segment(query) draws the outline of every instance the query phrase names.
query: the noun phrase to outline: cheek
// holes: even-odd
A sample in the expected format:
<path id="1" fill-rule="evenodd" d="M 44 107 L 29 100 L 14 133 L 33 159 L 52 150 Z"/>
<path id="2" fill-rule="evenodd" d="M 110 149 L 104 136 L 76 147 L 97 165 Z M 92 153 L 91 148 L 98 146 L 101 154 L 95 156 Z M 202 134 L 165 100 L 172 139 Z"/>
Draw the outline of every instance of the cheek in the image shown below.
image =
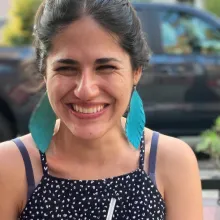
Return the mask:
<path id="1" fill-rule="evenodd" d="M 109 79 L 106 84 L 110 95 L 111 93 L 112 95 L 117 101 L 118 102 L 120 102 L 120 106 L 124 108 L 126 108 L 129 102 L 131 93 L 132 91 L 132 81 L 128 76 L 124 75 L 122 75 L 122 76 Z"/>
<path id="2" fill-rule="evenodd" d="M 121 102 L 123 106 L 123 107 L 127 109 L 127 108 L 129 104 L 132 91 L 133 87 L 133 83 L 132 78 L 129 78 L 129 76 L 126 80 L 122 81 L 122 86 L 121 86 L 119 91 Z"/>
<path id="3" fill-rule="evenodd" d="M 56 76 L 47 80 L 47 89 L 48 93 L 52 100 L 56 102 L 63 98 L 71 89 L 73 89 L 75 82 L 74 84 L 74 80 L 69 79 L 68 77 Z"/>

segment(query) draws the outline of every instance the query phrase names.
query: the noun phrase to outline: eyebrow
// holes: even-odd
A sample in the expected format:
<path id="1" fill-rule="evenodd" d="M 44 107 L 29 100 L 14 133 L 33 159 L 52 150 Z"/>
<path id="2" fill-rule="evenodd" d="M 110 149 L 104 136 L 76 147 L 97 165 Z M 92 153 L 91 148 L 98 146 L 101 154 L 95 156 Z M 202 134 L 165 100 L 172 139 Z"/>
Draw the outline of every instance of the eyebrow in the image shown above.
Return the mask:
<path id="1" fill-rule="evenodd" d="M 115 58 L 99 58 L 101 59 L 97 59 L 95 62 L 95 64 L 105 64 L 111 62 L 118 62 L 120 63 L 121 61 Z M 72 65 L 79 65 L 79 62 L 73 59 L 58 59 L 60 60 L 56 60 L 53 64 L 58 63 Z"/>
<path id="2" fill-rule="evenodd" d="M 98 59 L 94 62 L 97 64 L 103 64 L 108 63 L 113 61 L 114 62 L 119 62 L 120 64 L 121 61 L 115 58 L 102 58 Z"/>
<path id="3" fill-rule="evenodd" d="M 71 59 L 58 59 L 60 60 L 55 60 L 57 61 L 53 62 L 53 64 L 57 63 L 66 64 L 73 65 L 77 65 L 80 63 L 78 61 Z"/>

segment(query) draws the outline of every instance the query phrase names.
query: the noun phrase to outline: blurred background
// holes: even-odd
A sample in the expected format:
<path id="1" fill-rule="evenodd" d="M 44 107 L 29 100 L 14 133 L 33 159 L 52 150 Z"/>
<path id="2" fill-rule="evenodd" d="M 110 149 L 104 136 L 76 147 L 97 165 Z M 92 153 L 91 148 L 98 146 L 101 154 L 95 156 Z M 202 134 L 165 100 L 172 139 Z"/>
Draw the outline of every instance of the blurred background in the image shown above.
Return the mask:
<path id="1" fill-rule="evenodd" d="M 204 201 L 204 220 L 215 220 L 220 219 L 220 116 L 220 0 L 137 0 L 132 2 L 141 20 L 152 54 L 149 67 L 144 71 L 143 76 L 138 88 L 144 103 L 144 107 L 147 117 L 147 126 L 162 133 L 180 138 L 188 143 L 194 151 L 199 163 Z M 37 9 L 42 0 L 1 0 L 0 15 L 0 142 L 28 133 L 28 122 L 33 111 L 44 91 L 44 87 L 34 59 L 33 41 L 32 37 L 34 16 Z"/>

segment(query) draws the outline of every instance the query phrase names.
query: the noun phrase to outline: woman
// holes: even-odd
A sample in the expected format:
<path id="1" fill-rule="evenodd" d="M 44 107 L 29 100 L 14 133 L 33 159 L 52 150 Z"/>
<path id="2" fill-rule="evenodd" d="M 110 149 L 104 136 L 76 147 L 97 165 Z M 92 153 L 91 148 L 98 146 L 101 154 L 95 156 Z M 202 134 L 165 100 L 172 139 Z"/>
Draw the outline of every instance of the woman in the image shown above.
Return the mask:
<path id="1" fill-rule="evenodd" d="M 0 219 L 14 220 L 18 218 L 31 220 L 44 219 L 133 219 L 202 220 L 202 204 L 200 180 L 197 163 L 193 153 L 189 147 L 181 141 L 143 128 L 145 123 L 142 104 L 135 88 L 141 77 L 142 69 L 146 67 L 149 54 L 139 20 L 129 1 L 125 0 L 47 0 L 42 3 L 36 16 L 35 29 L 35 38 L 37 58 L 40 72 L 44 75 L 47 93 L 35 113 L 30 123 L 31 134 L 0 144 Z M 128 109 L 128 115 L 126 125 L 122 117 Z M 54 130 L 56 118 L 60 119 Z"/>

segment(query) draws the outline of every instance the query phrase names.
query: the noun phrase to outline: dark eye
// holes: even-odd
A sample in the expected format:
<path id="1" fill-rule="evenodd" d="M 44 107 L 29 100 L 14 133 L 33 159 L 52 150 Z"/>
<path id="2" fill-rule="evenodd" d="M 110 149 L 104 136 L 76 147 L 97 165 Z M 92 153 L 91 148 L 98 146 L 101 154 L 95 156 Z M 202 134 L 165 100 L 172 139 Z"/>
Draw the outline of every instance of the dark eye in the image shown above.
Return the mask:
<path id="1" fill-rule="evenodd" d="M 117 69 L 115 66 L 111 65 L 103 65 L 98 67 L 97 66 L 97 70 L 100 72 L 106 73 L 110 73 Z"/>
<path id="2" fill-rule="evenodd" d="M 60 67 L 55 70 L 57 71 L 70 71 L 74 69 L 71 67 L 66 66 L 64 67 Z"/>
<path id="3" fill-rule="evenodd" d="M 59 72 L 64 74 L 68 74 L 66 73 L 70 74 L 70 73 L 74 74 L 78 73 L 78 69 L 74 67 L 68 66 L 62 66 L 64 67 L 59 67 L 54 71 Z"/>

